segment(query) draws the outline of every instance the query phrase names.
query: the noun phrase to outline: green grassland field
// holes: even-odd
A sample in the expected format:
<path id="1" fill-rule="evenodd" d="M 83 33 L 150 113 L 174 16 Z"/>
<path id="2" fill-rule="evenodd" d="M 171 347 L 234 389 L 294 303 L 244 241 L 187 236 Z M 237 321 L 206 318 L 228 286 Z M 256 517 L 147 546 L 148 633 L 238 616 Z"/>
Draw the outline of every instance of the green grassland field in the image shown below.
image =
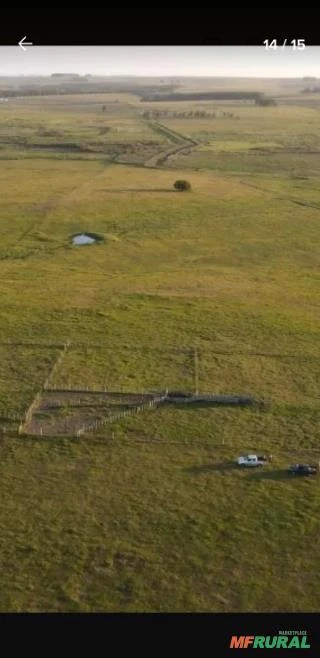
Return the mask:
<path id="1" fill-rule="evenodd" d="M 296 86 L 291 94 L 274 85 L 275 107 L 260 107 L 244 103 L 190 102 L 147 103 L 132 94 L 61 96 L 12 99 L 0 108 L 0 542 L 1 548 L 0 611 L 167 612 L 318 612 L 320 603 L 319 477 L 295 480 L 285 473 L 289 463 L 320 461 L 319 225 L 320 219 L 320 115 L 318 105 L 300 105 Z M 250 395 L 269 402 L 265 409 L 220 407 L 162 406 L 81 437 L 31 437 L 18 434 L 13 417 L 23 415 L 47 378 L 65 342 L 71 343 L 52 378 L 54 386 L 83 386 L 135 392 L 168 388 L 191 391 L 195 388 L 194 348 L 199 354 L 198 391 Z M 273 453 L 273 462 L 262 470 L 239 471 L 233 461 L 246 451 Z M 72 235 L 88 231 L 101 235 L 103 242 L 81 247 L 72 244 Z M 214 118 L 171 116 L 197 108 L 216 113 Z M 173 186 L 176 179 L 188 179 L 192 191 L 179 193 Z M 167 109 L 167 116 L 145 119 L 143 111 Z"/>

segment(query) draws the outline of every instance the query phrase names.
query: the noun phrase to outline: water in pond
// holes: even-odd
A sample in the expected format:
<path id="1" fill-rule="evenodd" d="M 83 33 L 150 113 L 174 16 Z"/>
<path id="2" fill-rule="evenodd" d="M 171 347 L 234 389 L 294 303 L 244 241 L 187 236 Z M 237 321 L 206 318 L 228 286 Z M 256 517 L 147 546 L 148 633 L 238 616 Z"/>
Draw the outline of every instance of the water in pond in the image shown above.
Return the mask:
<path id="1" fill-rule="evenodd" d="M 95 242 L 96 242 L 96 240 L 88 235 L 86 234 L 79 234 L 73 238 L 72 243 L 78 245 L 91 244 Z"/>

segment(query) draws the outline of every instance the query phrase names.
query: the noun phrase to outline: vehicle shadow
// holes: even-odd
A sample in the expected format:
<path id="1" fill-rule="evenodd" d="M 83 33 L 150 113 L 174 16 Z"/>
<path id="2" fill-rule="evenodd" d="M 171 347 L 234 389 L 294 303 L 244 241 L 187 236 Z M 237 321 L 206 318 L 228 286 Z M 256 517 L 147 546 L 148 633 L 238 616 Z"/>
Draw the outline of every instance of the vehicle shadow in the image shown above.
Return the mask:
<path id="1" fill-rule="evenodd" d="M 203 473 L 223 472 L 235 470 L 239 470 L 239 466 L 233 462 L 218 462 L 220 463 L 202 464 L 203 465 L 189 467 L 184 469 L 184 472 L 193 475 L 199 475 Z"/>
<path id="2" fill-rule="evenodd" d="M 284 469 L 264 470 L 259 469 L 259 472 L 252 472 L 248 475 L 249 479 L 256 480 L 293 480 L 297 479 L 297 476 L 294 476 Z"/>

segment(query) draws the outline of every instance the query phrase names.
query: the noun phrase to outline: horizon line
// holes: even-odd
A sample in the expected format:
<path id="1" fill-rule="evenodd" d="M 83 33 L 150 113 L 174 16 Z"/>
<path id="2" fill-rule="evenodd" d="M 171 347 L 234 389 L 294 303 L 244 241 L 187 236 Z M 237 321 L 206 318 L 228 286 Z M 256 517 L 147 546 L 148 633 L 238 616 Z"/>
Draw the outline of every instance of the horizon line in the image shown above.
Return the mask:
<path id="1" fill-rule="evenodd" d="M 185 74 L 181 75 L 177 74 L 168 76 L 164 74 L 151 75 L 149 74 L 136 74 L 114 73 L 111 74 L 89 73 L 63 72 L 55 71 L 54 72 L 45 74 L 41 73 L 35 73 L 23 74 L 25 73 L 10 74 L 0 73 L 0 77 L 15 78 L 23 77 L 27 78 L 34 77 L 41 77 L 45 78 L 55 75 L 75 75 L 81 77 L 91 76 L 98 77 L 104 77 L 109 78 L 113 77 L 140 78 L 151 78 L 155 79 L 160 78 L 164 78 L 168 80 L 175 78 L 184 79 L 193 79 L 198 78 L 211 80 L 212 79 L 252 79 L 285 80 L 289 79 L 296 80 L 302 80 L 308 78 L 319 81 L 320 77 L 311 75 L 297 76 L 285 76 L 243 75 L 238 76 L 236 75 L 199 75 Z"/>

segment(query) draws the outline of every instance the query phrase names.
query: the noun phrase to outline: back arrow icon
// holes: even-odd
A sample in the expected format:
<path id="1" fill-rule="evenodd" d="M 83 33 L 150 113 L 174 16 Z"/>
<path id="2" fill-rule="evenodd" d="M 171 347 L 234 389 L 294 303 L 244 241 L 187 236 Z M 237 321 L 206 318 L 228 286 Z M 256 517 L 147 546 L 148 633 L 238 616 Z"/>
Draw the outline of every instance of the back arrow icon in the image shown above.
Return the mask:
<path id="1" fill-rule="evenodd" d="M 27 49 L 23 46 L 28 45 L 34 45 L 30 42 L 25 42 L 26 36 L 21 39 L 21 40 L 18 44 L 22 49 L 26 51 Z"/>

